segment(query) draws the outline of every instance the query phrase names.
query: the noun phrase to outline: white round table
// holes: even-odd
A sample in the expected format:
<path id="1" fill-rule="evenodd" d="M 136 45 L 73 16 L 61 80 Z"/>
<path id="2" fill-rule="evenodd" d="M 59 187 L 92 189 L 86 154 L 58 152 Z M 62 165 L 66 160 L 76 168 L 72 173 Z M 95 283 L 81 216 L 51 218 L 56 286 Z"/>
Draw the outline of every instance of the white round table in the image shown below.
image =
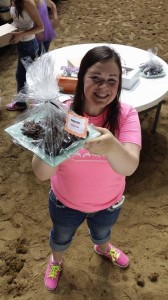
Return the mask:
<path id="1" fill-rule="evenodd" d="M 156 113 L 153 126 L 152 132 L 155 132 L 157 125 L 160 113 L 161 106 L 164 98 L 168 92 L 168 64 L 159 57 L 155 57 L 163 66 L 166 73 L 164 77 L 152 79 L 147 79 L 140 76 L 140 78 L 130 90 L 122 89 L 121 96 L 121 101 L 129 104 L 136 108 L 139 113 L 143 113 L 148 111 L 152 109 L 156 109 Z M 149 59 L 149 55 L 148 51 L 133 47 L 129 46 L 116 44 L 99 43 L 95 43 L 91 44 L 81 44 L 64 47 L 46 53 L 54 58 L 55 66 L 55 71 L 57 74 L 62 66 L 68 66 L 68 60 L 75 59 L 81 59 L 89 49 L 101 45 L 106 45 L 111 47 L 118 52 L 120 56 L 126 65 L 127 66 L 133 68 L 137 68 L 143 63 L 147 62 Z"/>

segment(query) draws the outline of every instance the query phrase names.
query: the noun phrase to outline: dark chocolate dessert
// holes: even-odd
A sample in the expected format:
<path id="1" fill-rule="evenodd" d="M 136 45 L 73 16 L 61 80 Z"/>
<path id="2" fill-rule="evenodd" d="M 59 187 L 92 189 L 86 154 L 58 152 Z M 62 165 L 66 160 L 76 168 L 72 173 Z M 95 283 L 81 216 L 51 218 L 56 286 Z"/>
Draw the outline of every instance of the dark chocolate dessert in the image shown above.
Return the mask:
<path id="1" fill-rule="evenodd" d="M 21 130 L 23 135 L 25 135 L 30 138 L 32 139 L 31 143 L 43 149 L 46 154 L 52 156 L 52 157 L 63 153 L 70 145 L 76 141 L 80 140 L 80 138 L 68 133 L 64 130 L 65 122 L 61 120 L 60 120 L 56 122 L 49 118 L 46 119 L 48 120 L 43 120 L 38 122 L 34 121 L 25 121 Z"/>

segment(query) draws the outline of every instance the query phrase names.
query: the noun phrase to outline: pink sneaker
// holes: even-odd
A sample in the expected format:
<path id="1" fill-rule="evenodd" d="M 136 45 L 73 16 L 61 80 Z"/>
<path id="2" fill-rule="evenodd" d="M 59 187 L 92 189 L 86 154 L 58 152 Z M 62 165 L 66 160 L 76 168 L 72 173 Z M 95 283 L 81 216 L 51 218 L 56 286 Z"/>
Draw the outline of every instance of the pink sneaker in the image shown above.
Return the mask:
<path id="1" fill-rule="evenodd" d="M 121 250 L 116 248 L 110 244 L 109 243 L 109 248 L 107 252 L 105 253 L 103 253 L 100 249 L 98 245 L 95 245 L 94 248 L 95 252 L 96 252 L 100 255 L 102 255 L 106 257 L 112 261 L 112 263 L 122 268 L 126 268 L 127 267 L 129 263 L 129 259 L 128 258 Z"/>
<path id="2" fill-rule="evenodd" d="M 21 102 L 17 101 L 19 102 L 12 102 L 6 105 L 6 109 L 10 111 L 23 111 L 27 108 L 27 104 L 25 102 Z"/>
<path id="3" fill-rule="evenodd" d="M 47 267 L 47 269 L 45 273 L 44 282 L 46 288 L 51 291 L 56 289 L 57 287 L 60 274 L 61 270 L 62 270 L 61 265 L 62 267 L 62 263 L 63 262 L 59 263 L 53 261 L 53 256 L 51 255 L 49 263 Z"/>

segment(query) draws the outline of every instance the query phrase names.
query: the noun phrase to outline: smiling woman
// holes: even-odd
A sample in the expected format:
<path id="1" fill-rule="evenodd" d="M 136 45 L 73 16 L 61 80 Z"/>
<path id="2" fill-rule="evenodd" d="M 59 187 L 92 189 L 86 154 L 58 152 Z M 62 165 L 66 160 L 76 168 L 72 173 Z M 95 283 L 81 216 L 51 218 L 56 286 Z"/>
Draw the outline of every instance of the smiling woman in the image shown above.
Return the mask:
<path id="1" fill-rule="evenodd" d="M 44 281 L 47 289 L 53 290 L 57 287 L 63 261 L 63 253 L 69 246 L 76 231 L 81 224 L 86 220 L 89 226 L 90 236 L 93 243 L 95 252 L 104 256 L 116 265 L 122 268 L 128 267 L 129 259 L 126 254 L 119 249 L 110 244 L 111 228 L 115 223 L 119 215 L 121 207 L 124 201 L 125 177 L 131 175 L 138 168 L 141 143 L 141 130 L 138 115 L 135 109 L 119 101 L 121 90 L 121 74 L 122 74 L 120 58 L 114 50 L 106 46 L 100 46 L 89 50 L 82 59 L 79 70 L 77 86 L 75 96 L 71 106 L 72 110 L 79 115 L 88 119 L 89 123 L 95 125 L 101 136 L 94 138 L 89 141 L 85 142 L 84 147 L 68 159 L 55 168 L 48 165 L 34 154 L 32 164 L 35 175 L 41 180 L 51 179 L 51 189 L 49 199 L 49 207 L 50 215 L 53 225 L 50 236 L 50 245 L 52 252 L 46 272 Z"/>
<path id="2" fill-rule="evenodd" d="M 168 101 L 163 102 L 156 134 L 151 134 L 155 113 L 155 109 L 141 116 L 141 123 L 143 138 L 143 145 L 141 153 L 141 162 L 136 172 L 126 179 L 125 199 L 118 219 L 112 230 L 111 243 L 126 253 L 130 260 L 129 269 L 123 270 L 113 265 L 94 252 L 88 231 L 86 221 L 81 225 L 68 250 L 63 261 L 63 268 L 56 292 L 51 294 L 43 286 L 43 275 L 49 259 L 48 236 L 51 224 L 47 202 L 49 181 L 41 183 L 35 177 L 31 169 L 30 162 L 32 154 L 13 143 L 7 134 L 3 131 L 19 113 L 5 112 L 4 107 L 11 99 L 15 91 L 15 80 L 14 76 L 17 57 L 14 46 L 7 48 L 4 54 L 0 56 L 0 86 L 2 99 L 0 117 L 1 126 L 0 135 L 0 192 L 1 196 L 0 207 L 1 212 L 0 249 L 1 256 L 0 263 L 0 298 L 18 300 L 35 299 L 50 300 L 84 299 L 93 300 L 129 300 L 166 300 L 168 292 L 168 278 L 167 269 L 168 255 L 167 246 L 168 234 L 167 230 L 168 188 L 167 180 L 168 168 L 168 156 L 166 151 L 168 128 Z M 106 42 L 121 43 L 128 46 L 117 45 L 115 49 L 125 60 L 128 66 L 132 67 L 148 60 L 147 51 L 150 45 L 157 45 L 159 50 L 157 58 L 163 65 L 166 71 L 166 76 L 159 79 L 146 79 L 142 77 L 131 90 L 122 90 L 120 100 L 136 107 L 138 112 L 159 102 L 155 99 L 168 99 L 165 95 L 168 88 L 168 67 L 159 57 L 168 63 L 167 36 L 167 1 L 150 0 L 150 13 L 147 7 L 147 1 L 103 1 L 63 0 L 58 7 L 58 13 L 60 20 L 58 27 L 58 40 L 51 42 L 51 54 L 57 59 L 59 72 L 61 66 L 66 66 L 66 62 L 77 55 L 82 58 L 89 49 L 98 45 L 92 43 Z M 88 174 L 85 174 L 81 195 L 85 194 Z M 102 172 L 101 181 L 92 186 L 92 194 L 100 186 L 104 176 Z M 98 162 L 99 157 L 92 155 L 87 150 L 83 156 L 89 159 L 96 157 Z M 90 169 L 93 178 L 98 171 L 95 164 L 95 168 Z M 77 152 L 75 158 L 74 164 L 82 159 Z M 82 161 L 81 172 L 88 162 Z M 64 93 L 60 99 L 68 99 Z M 73 184 L 75 192 L 78 183 Z M 82 42 L 91 44 L 78 45 Z M 72 177 L 68 176 L 70 185 Z M 78 20 L 74 22 L 73 15 Z M 114 12 L 112 17 L 112 7 Z"/>

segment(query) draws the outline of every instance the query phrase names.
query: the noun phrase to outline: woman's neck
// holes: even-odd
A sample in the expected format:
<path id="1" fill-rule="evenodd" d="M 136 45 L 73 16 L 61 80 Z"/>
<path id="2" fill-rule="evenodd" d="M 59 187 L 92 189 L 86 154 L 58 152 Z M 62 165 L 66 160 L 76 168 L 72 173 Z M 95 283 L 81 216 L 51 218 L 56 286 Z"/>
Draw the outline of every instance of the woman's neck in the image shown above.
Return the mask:
<path id="1" fill-rule="evenodd" d="M 102 108 L 102 109 L 95 107 L 91 109 L 90 107 L 85 107 L 84 110 L 85 113 L 90 116 L 95 117 L 103 113 L 107 108 Z"/>

